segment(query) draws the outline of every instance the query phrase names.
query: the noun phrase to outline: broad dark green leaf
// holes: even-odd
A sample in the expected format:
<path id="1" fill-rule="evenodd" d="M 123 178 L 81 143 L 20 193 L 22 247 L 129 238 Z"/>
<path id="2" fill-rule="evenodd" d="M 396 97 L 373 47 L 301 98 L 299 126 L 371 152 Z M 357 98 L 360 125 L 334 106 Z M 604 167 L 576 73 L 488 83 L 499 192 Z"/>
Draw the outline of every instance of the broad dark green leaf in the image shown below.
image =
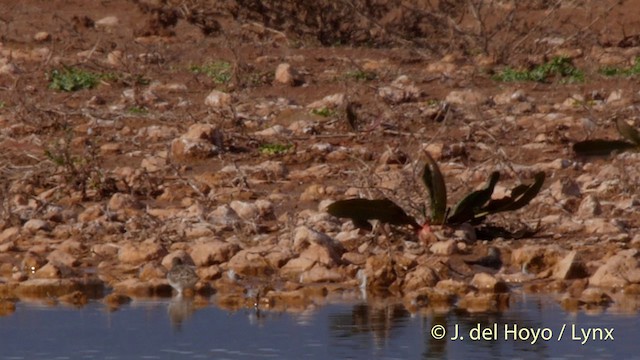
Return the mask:
<path id="1" fill-rule="evenodd" d="M 637 146 L 640 146 L 640 134 L 638 130 L 628 124 L 625 120 L 621 119 L 617 119 L 616 125 L 619 133 L 625 138 L 633 143 Z"/>
<path id="2" fill-rule="evenodd" d="M 447 208 L 447 191 L 443 176 L 436 161 L 431 156 L 426 150 L 425 152 L 427 162 L 425 165 L 422 176 L 423 181 L 429 193 L 430 198 L 431 218 L 431 222 L 435 224 L 443 224 L 445 220 Z"/>
<path id="3" fill-rule="evenodd" d="M 637 147 L 632 143 L 621 140 L 608 140 L 596 139 L 594 140 L 587 140 L 575 143 L 572 148 L 576 154 L 582 156 L 606 156 L 615 151 L 622 152 Z"/>
<path id="4" fill-rule="evenodd" d="M 530 185 L 526 185 L 522 184 L 515 187 L 511 190 L 511 195 L 506 197 L 489 201 L 482 211 L 477 213 L 476 218 L 483 218 L 490 214 L 501 212 L 517 210 L 527 205 L 540 191 L 544 182 L 546 176 L 544 172 L 539 172 L 534 177 L 534 183 Z"/>
<path id="5" fill-rule="evenodd" d="M 460 224 L 472 220 L 475 216 L 490 199 L 496 185 L 499 180 L 500 174 L 496 171 L 491 174 L 486 186 L 482 189 L 470 193 L 461 200 L 458 203 L 455 207 L 452 215 L 447 219 L 447 223 L 452 224 Z"/>
<path id="6" fill-rule="evenodd" d="M 394 225 L 410 225 L 417 229 L 421 227 L 412 216 L 407 215 L 403 209 L 389 199 L 374 200 L 364 199 L 350 199 L 337 201 L 328 206 L 328 213 L 334 216 L 344 218 L 350 218 L 357 224 L 363 224 L 364 221 L 373 220 L 377 220 Z"/>

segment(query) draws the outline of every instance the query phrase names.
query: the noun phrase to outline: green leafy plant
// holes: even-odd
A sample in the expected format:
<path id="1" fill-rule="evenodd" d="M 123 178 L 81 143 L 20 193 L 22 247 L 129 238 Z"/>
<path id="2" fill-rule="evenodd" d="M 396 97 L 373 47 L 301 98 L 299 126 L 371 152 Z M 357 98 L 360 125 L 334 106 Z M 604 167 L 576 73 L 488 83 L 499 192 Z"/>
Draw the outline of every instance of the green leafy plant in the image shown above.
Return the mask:
<path id="1" fill-rule="evenodd" d="M 613 152 L 636 151 L 640 151 L 640 132 L 635 128 L 630 125 L 623 119 L 617 119 L 616 124 L 617 131 L 625 140 L 613 140 L 597 139 L 581 141 L 574 144 L 573 149 L 576 154 L 582 156 L 596 156 L 609 155 Z"/>
<path id="2" fill-rule="evenodd" d="M 626 77 L 633 76 L 640 74 L 640 57 L 637 57 L 634 62 L 633 66 L 627 68 L 617 67 L 605 67 L 601 68 L 598 72 L 603 75 L 609 77 L 618 76 L 622 76 Z"/>
<path id="3" fill-rule="evenodd" d="M 324 117 L 329 117 L 335 114 L 335 110 L 334 112 L 332 109 L 325 107 L 321 107 L 323 108 L 313 109 L 310 111 L 312 114 Z"/>
<path id="4" fill-rule="evenodd" d="M 268 155 L 278 155 L 283 154 L 290 150 L 293 146 L 290 144 L 284 144 L 273 143 L 269 144 L 263 144 L 259 146 L 259 150 L 261 154 Z"/>
<path id="5" fill-rule="evenodd" d="M 360 81 L 371 81 L 376 79 L 377 78 L 377 74 L 375 72 L 362 70 L 358 70 L 354 71 L 350 71 L 344 74 L 346 78 L 357 80 Z"/>
<path id="6" fill-rule="evenodd" d="M 558 77 L 562 79 L 562 81 L 575 82 L 580 82 L 584 81 L 584 73 L 575 67 L 572 63 L 571 59 L 567 57 L 554 57 L 552 60 L 544 64 L 536 66 L 536 67 L 530 70 L 517 70 L 510 68 L 506 68 L 497 74 L 493 76 L 494 80 L 505 82 L 519 82 L 524 81 L 543 82 L 547 82 L 550 77 Z"/>
<path id="7" fill-rule="evenodd" d="M 194 65 L 190 67 L 190 71 L 196 74 L 204 74 L 211 78 L 215 83 L 220 84 L 227 84 L 231 80 L 233 71 L 231 63 L 226 61 L 219 60 L 202 65 Z"/>
<path id="8" fill-rule="evenodd" d="M 131 106 L 127 111 L 128 113 L 136 115 L 143 115 L 148 113 L 149 112 L 147 108 L 145 107 L 135 106 Z"/>
<path id="9" fill-rule="evenodd" d="M 62 69 L 53 69 L 49 75 L 50 81 L 49 89 L 59 90 L 67 92 L 71 92 L 86 89 L 90 89 L 96 86 L 101 79 L 101 75 L 73 67 L 65 67 Z"/>
<path id="10" fill-rule="evenodd" d="M 422 180 L 429 194 L 430 200 L 429 205 L 430 213 L 424 224 L 420 225 L 416 219 L 408 214 L 399 206 L 389 199 L 374 200 L 362 199 L 353 199 L 337 201 L 328 206 L 328 212 L 336 217 L 349 218 L 359 227 L 366 227 L 369 220 L 376 220 L 394 225 L 408 225 L 418 231 L 429 225 L 453 226 L 465 223 L 476 225 L 484 221 L 488 215 L 504 212 L 517 210 L 527 205 L 540 191 L 545 179 L 545 172 L 539 172 L 534 177 L 534 182 L 528 185 L 522 184 L 513 188 L 510 195 L 499 199 L 491 199 L 494 189 L 500 178 L 499 172 L 493 172 L 490 176 L 485 187 L 468 194 L 459 201 L 452 210 L 447 205 L 447 193 L 445 181 L 437 162 L 426 152 L 427 161 L 422 173 Z"/>

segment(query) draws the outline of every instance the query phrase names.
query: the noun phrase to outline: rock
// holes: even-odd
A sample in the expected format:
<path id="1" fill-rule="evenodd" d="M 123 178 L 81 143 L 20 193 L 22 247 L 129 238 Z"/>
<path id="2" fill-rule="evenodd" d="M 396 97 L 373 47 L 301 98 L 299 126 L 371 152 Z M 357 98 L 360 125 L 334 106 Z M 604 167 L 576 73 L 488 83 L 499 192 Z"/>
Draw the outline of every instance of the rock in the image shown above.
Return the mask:
<path id="1" fill-rule="evenodd" d="M 331 282 L 341 282 L 345 280 L 343 275 L 335 269 L 331 269 L 324 266 L 320 264 L 316 264 L 314 267 L 300 275 L 300 282 L 304 284 L 314 283 Z"/>
<path id="2" fill-rule="evenodd" d="M 606 306 L 612 303 L 612 298 L 605 292 L 601 289 L 593 288 L 589 287 L 583 291 L 579 298 L 580 302 L 585 304 L 599 306 Z"/>
<path id="3" fill-rule="evenodd" d="M 481 92 L 477 90 L 465 89 L 467 90 L 456 90 L 452 91 L 446 96 L 445 101 L 449 103 L 464 106 L 476 106 L 484 104 L 488 101 L 488 97 Z"/>
<path id="4" fill-rule="evenodd" d="M 615 224 L 615 219 L 610 220 L 606 218 L 590 218 L 585 220 L 584 219 L 585 232 L 589 234 L 615 234 L 620 232 L 621 230 L 619 226 L 621 224 Z"/>
<path id="5" fill-rule="evenodd" d="M 311 269 L 316 263 L 314 259 L 307 257 L 298 257 L 288 261 L 280 270 L 280 274 L 282 277 L 294 280 L 297 280 L 301 274 Z"/>
<path id="6" fill-rule="evenodd" d="M 639 264 L 637 257 L 638 251 L 634 249 L 619 251 L 617 254 L 607 259 L 605 263 L 599 267 L 589 279 L 589 284 L 592 286 L 606 288 L 622 288 L 629 284 L 628 275 L 634 270 L 638 268 Z"/>
<path id="7" fill-rule="evenodd" d="M 116 193 L 111 196 L 107 205 L 110 211 L 118 212 L 123 211 L 134 209 L 142 209 L 144 205 L 135 198 L 135 197 L 129 194 L 120 193 Z"/>
<path id="8" fill-rule="evenodd" d="M 35 34 L 33 38 L 36 42 L 43 42 L 47 41 L 51 39 L 51 35 L 47 32 L 43 31 L 40 31 Z"/>
<path id="9" fill-rule="evenodd" d="M 583 199 L 580 204 L 578 208 L 578 215 L 583 218 L 589 218 L 600 215 L 602 211 L 599 200 L 595 196 L 590 194 Z"/>
<path id="10" fill-rule="evenodd" d="M 335 240 L 327 235 L 311 229 L 306 226 L 299 226 L 294 231 L 293 247 L 294 251 L 302 252 L 302 250 L 307 248 L 314 244 L 319 246 L 325 248 L 331 258 L 338 262 L 344 250 L 341 243 Z"/>
<path id="11" fill-rule="evenodd" d="M 145 281 L 165 279 L 167 274 L 167 268 L 155 262 L 147 262 L 141 267 L 139 272 L 138 277 L 141 281 Z"/>
<path id="12" fill-rule="evenodd" d="M 217 90 L 212 90 L 207 96 L 204 101 L 205 105 L 210 107 L 216 109 L 224 108 L 230 106 L 232 102 L 232 98 L 230 94 Z"/>
<path id="13" fill-rule="evenodd" d="M 549 187 L 551 192 L 552 196 L 557 199 L 564 199 L 568 197 L 580 197 L 581 193 L 580 186 L 576 182 L 572 180 L 567 178 L 563 178 L 555 182 Z"/>
<path id="14" fill-rule="evenodd" d="M 227 263 L 227 267 L 231 270 L 240 275 L 247 276 L 269 276 L 271 275 L 276 271 L 266 258 L 265 260 L 264 253 L 259 249 L 244 249 L 235 254 Z"/>
<path id="15" fill-rule="evenodd" d="M 207 219 L 217 230 L 222 231 L 230 231 L 235 229 L 241 224 L 242 220 L 234 210 L 230 206 L 225 204 L 220 206 L 207 215 Z"/>
<path id="16" fill-rule="evenodd" d="M 523 247 L 513 250 L 511 254 L 511 264 L 521 268 L 524 272 L 537 274 L 549 268 L 557 263 L 560 259 L 562 250 L 555 246 L 525 245 Z"/>
<path id="17" fill-rule="evenodd" d="M 502 281 L 487 273 L 476 273 L 471 281 L 471 285 L 475 287 L 479 290 L 494 293 L 501 293 L 508 292 L 508 286 Z"/>
<path id="18" fill-rule="evenodd" d="M 156 260 L 161 260 L 168 252 L 159 244 L 147 242 L 136 244 L 132 244 L 128 243 L 123 245 L 118 252 L 118 260 L 123 263 L 128 264 L 140 264 L 147 261 Z"/>
<path id="19" fill-rule="evenodd" d="M 193 124 L 187 132 L 177 139 L 173 140 L 171 144 L 171 152 L 173 156 L 179 159 L 199 159 L 211 157 L 219 153 L 223 150 L 223 134 L 216 126 L 208 124 Z"/>
<path id="20" fill-rule="evenodd" d="M 275 76 L 274 81 L 278 83 L 287 85 L 296 86 L 301 85 L 304 81 L 303 77 L 288 63 L 282 63 L 277 66 L 275 72 Z"/>
<path id="21" fill-rule="evenodd" d="M 130 303 L 132 299 L 128 296 L 123 294 L 112 292 L 103 298 L 103 303 L 107 305 L 109 308 L 114 309 L 126 304 Z"/>
<path id="22" fill-rule="evenodd" d="M 88 303 L 88 298 L 86 294 L 80 291 L 74 291 L 74 292 L 60 296 L 59 301 L 78 307 L 82 307 Z"/>
<path id="23" fill-rule="evenodd" d="M 96 298 L 101 297 L 104 291 L 104 284 L 99 280 L 91 278 L 68 279 L 46 278 L 36 279 L 34 278 L 21 282 L 15 290 L 15 295 L 19 297 L 38 298 L 44 298 L 57 297 L 77 291 L 81 292 L 92 298 Z"/>
<path id="24" fill-rule="evenodd" d="M 36 271 L 33 277 L 37 279 L 60 279 L 68 277 L 74 275 L 72 270 L 68 267 L 64 265 L 50 262 L 49 262 Z"/>
<path id="25" fill-rule="evenodd" d="M 458 302 L 458 307 L 472 313 L 492 311 L 500 311 L 508 308 L 509 302 L 509 293 L 503 293 L 479 292 L 477 293 L 471 292 L 462 297 Z"/>
<path id="26" fill-rule="evenodd" d="M 416 267 L 410 272 L 405 276 L 404 281 L 403 288 L 403 292 L 408 292 L 417 290 L 421 288 L 428 287 L 430 288 L 436 285 L 439 280 L 439 275 L 430 267 L 425 265 L 421 265 Z"/>
<path id="27" fill-rule="evenodd" d="M 417 100 L 422 94 L 421 90 L 405 75 L 402 75 L 397 78 L 388 86 L 379 88 L 378 95 L 386 101 L 393 104 L 398 104 Z"/>
<path id="28" fill-rule="evenodd" d="M 119 21 L 118 17 L 114 16 L 107 16 L 95 22 L 95 27 L 98 28 L 111 28 L 115 27 L 119 25 Z"/>
<path id="29" fill-rule="evenodd" d="M 215 240 L 193 245 L 190 251 L 191 258 L 196 266 L 207 266 L 224 263 L 230 260 L 240 249 L 237 245 L 218 240 Z"/>
<path id="30" fill-rule="evenodd" d="M 579 252 L 575 251 L 576 250 L 572 251 L 555 265 L 552 271 L 552 278 L 560 280 L 567 280 L 583 278 L 588 276 L 587 272 L 583 263 L 579 261 L 577 256 Z"/>
<path id="31" fill-rule="evenodd" d="M 4 242 L 16 240 L 20 234 L 20 227 L 16 226 L 12 227 L 9 227 L 3 230 L 0 234 L 0 243 L 4 243 Z"/>
<path id="32" fill-rule="evenodd" d="M 138 279 L 131 278 L 117 283 L 113 287 L 115 292 L 134 297 L 138 297 L 169 296 L 172 294 L 172 289 L 166 280 L 141 281 Z"/>
<path id="33" fill-rule="evenodd" d="M 51 229 L 49 224 L 47 221 L 39 219 L 29 219 L 23 226 L 23 230 L 28 231 L 26 232 L 34 233 L 40 231 L 48 231 Z"/>
<path id="34" fill-rule="evenodd" d="M 47 261 L 51 262 L 64 265 L 68 267 L 73 267 L 78 265 L 78 260 L 72 255 L 64 251 L 58 249 L 53 251 L 47 256 Z"/>
<path id="35" fill-rule="evenodd" d="M 456 240 L 454 239 L 450 239 L 445 241 L 438 241 L 434 243 L 429 248 L 430 252 L 436 255 L 441 255 L 448 256 L 453 254 L 457 251 Z"/>
<path id="36" fill-rule="evenodd" d="M 339 251 L 332 251 L 331 247 L 326 247 L 318 244 L 312 243 L 304 250 L 300 254 L 300 258 L 306 258 L 311 260 L 322 264 L 328 267 L 332 267 L 338 265 L 341 261 L 341 257 L 342 253 Z"/>
<path id="37" fill-rule="evenodd" d="M 344 93 L 335 93 L 337 94 L 328 95 L 321 99 L 311 103 L 307 105 L 307 109 L 318 109 L 327 108 L 332 109 L 337 108 L 343 106 L 346 97 Z"/>
<path id="38" fill-rule="evenodd" d="M 365 273 L 367 281 L 367 289 L 370 289 L 380 291 L 388 291 L 391 285 L 396 281 L 397 275 L 387 254 L 379 254 L 381 255 L 370 256 L 367 260 L 365 267 Z"/>

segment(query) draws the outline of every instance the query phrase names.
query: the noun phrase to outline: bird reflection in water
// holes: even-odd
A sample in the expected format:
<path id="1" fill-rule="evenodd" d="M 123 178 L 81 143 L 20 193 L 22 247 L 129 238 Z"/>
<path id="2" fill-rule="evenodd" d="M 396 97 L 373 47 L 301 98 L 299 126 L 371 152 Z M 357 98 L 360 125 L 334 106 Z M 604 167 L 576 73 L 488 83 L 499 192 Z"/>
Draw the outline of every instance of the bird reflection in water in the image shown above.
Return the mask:
<path id="1" fill-rule="evenodd" d="M 173 327 L 175 331 L 181 331 L 182 327 L 182 323 L 186 320 L 191 317 L 195 310 L 194 307 L 193 298 L 189 297 L 179 296 L 175 296 L 170 302 L 168 306 L 168 310 L 169 318 Z"/>

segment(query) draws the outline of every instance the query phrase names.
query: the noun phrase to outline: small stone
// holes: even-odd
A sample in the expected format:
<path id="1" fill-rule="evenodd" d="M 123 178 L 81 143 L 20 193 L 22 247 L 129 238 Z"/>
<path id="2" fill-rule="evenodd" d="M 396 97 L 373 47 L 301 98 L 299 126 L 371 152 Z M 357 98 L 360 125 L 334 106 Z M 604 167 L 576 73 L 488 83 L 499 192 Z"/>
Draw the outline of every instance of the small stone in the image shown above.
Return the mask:
<path id="1" fill-rule="evenodd" d="M 456 90 L 452 91 L 446 96 L 445 101 L 449 103 L 458 105 L 467 106 L 476 106 L 484 104 L 488 101 L 488 97 L 481 92 L 477 90 L 466 89 L 468 90 Z"/>
<path id="2" fill-rule="evenodd" d="M 583 278 L 588 276 L 584 264 L 577 259 L 578 251 L 572 251 L 555 265 L 553 269 L 552 278 L 560 280 L 567 280 Z"/>
<path id="3" fill-rule="evenodd" d="M 588 218 L 600 215 L 602 211 L 599 200 L 595 196 L 590 194 L 583 199 L 580 204 L 578 208 L 578 215 L 583 218 Z"/>
<path id="4" fill-rule="evenodd" d="M 320 264 L 316 264 L 314 267 L 300 275 L 300 282 L 307 284 L 312 283 L 335 282 L 340 282 L 344 281 L 344 277 L 338 270 L 328 268 Z"/>
<path id="5" fill-rule="evenodd" d="M 232 98 L 230 94 L 217 90 L 212 90 L 207 96 L 204 101 L 204 105 L 214 108 L 221 108 L 230 106 L 232 102 Z"/>
<path id="6" fill-rule="evenodd" d="M 33 233 L 40 231 L 48 231 L 50 230 L 50 226 L 48 222 L 44 220 L 38 219 L 30 219 L 23 225 L 23 229 L 28 232 Z"/>
<path id="7" fill-rule="evenodd" d="M 42 31 L 38 32 L 34 35 L 34 40 L 38 42 L 43 42 L 47 41 L 51 39 L 51 35 L 48 32 Z"/>
<path id="8" fill-rule="evenodd" d="M 282 63 L 277 66 L 275 72 L 275 79 L 274 77 L 275 82 L 282 84 L 289 85 L 293 86 L 300 85 L 304 82 L 302 77 L 300 75 L 290 64 L 286 63 Z"/>
<path id="9" fill-rule="evenodd" d="M 508 286 L 502 281 L 487 273 L 476 273 L 471 281 L 471 285 L 482 291 L 486 291 L 496 293 L 508 292 Z"/>
<path id="10" fill-rule="evenodd" d="M 167 251 L 161 245 L 154 243 L 147 243 L 143 242 L 138 244 L 126 244 L 121 247 L 118 252 L 118 260 L 123 263 L 128 264 L 141 264 L 144 262 L 154 260 L 161 260 L 166 255 Z"/>
<path id="11" fill-rule="evenodd" d="M 108 16 L 96 21 L 95 24 L 96 28 L 103 27 L 107 28 L 110 27 L 115 27 L 119 25 L 119 19 L 115 16 Z"/>
<path id="12" fill-rule="evenodd" d="M 606 262 L 598 268 L 595 272 L 589 279 L 589 284 L 592 286 L 607 288 L 622 288 L 628 284 L 629 284 L 628 273 L 633 270 L 638 268 L 639 263 L 636 257 L 638 251 L 634 249 L 620 251 L 620 252 L 606 260 Z"/>
<path id="13" fill-rule="evenodd" d="M 237 245 L 218 240 L 215 240 L 193 245 L 190 251 L 191 258 L 196 266 L 207 266 L 224 263 L 230 260 L 240 249 Z"/>
<path id="14" fill-rule="evenodd" d="M 457 248 L 456 241 L 457 240 L 451 239 L 444 241 L 437 241 L 429 248 L 430 252 L 436 255 L 445 255 L 447 256 L 456 253 Z"/>

